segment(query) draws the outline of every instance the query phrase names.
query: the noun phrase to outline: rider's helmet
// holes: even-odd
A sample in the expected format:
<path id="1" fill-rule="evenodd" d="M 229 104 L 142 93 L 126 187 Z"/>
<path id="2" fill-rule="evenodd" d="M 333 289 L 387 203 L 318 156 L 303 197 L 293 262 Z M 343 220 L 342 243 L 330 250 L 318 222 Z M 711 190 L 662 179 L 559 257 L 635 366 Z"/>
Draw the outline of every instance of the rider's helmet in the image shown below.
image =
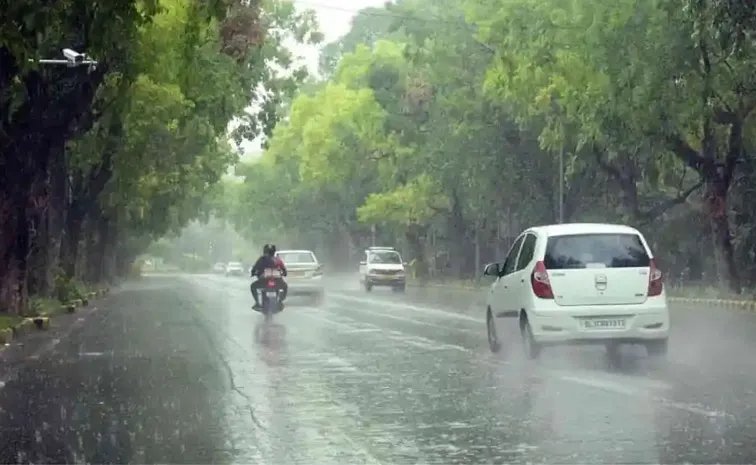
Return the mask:
<path id="1" fill-rule="evenodd" d="M 265 244 L 263 248 L 263 255 L 272 255 L 271 251 L 271 245 L 269 244 Z"/>
<path id="2" fill-rule="evenodd" d="M 269 244 L 268 247 L 268 251 L 270 256 L 274 256 L 276 252 L 276 246 L 273 244 Z"/>

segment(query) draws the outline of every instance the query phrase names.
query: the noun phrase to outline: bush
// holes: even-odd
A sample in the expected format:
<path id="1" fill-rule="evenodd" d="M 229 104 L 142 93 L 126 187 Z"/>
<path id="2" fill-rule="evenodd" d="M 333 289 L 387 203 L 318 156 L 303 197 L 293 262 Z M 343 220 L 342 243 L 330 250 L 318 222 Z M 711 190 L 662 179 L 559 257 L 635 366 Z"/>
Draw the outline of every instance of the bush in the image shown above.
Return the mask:
<path id="1" fill-rule="evenodd" d="M 83 287 L 77 284 L 75 280 L 71 277 L 59 271 L 54 278 L 54 286 L 53 295 L 60 303 L 67 303 L 77 299 L 82 299 L 84 296 L 83 291 Z"/>
<path id="2" fill-rule="evenodd" d="M 50 314 L 60 307 L 60 303 L 54 299 L 35 296 L 31 296 L 28 302 L 28 306 L 25 316 L 37 316 L 45 313 Z"/>

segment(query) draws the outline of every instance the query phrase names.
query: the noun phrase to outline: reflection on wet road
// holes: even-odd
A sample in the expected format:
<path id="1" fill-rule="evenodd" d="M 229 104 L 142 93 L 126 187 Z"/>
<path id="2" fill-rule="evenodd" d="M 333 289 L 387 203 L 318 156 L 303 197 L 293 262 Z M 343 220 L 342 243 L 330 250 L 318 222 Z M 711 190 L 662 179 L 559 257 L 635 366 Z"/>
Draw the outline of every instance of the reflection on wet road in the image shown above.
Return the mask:
<path id="1" fill-rule="evenodd" d="M 627 349 L 620 366 L 608 367 L 600 349 L 552 349 L 538 362 L 523 361 L 517 347 L 514 320 L 501 320 L 509 343 L 498 356 L 488 351 L 483 316 L 469 296 L 413 291 L 405 295 L 333 286 L 323 307 L 314 308 L 292 297 L 289 307 L 268 326 L 251 310 L 245 280 L 215 276 L 166 276 L 128 284 L 63 333 L 32 354 L 20 350 L 17 359 L 0 357 L 0 463 L 125 462 L 299 464 L 467 464 L 490 463 L 753 463 L 756 459 L 756 411 L 756 348 L 755 315 L 731 313 L 712 319 L 713 312 L 675 309 L 672 346 L 667 362 L 647 360 L 641 350 Z"/>

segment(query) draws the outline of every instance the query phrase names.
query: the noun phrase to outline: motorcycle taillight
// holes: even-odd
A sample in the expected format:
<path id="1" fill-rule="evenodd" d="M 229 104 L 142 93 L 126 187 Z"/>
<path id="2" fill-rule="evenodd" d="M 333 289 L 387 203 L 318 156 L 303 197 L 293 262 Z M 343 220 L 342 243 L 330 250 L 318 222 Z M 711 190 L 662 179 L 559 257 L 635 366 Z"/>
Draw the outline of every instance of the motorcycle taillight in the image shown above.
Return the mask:
<path id="1" fill-rule="evenodd" d="M 268 287 L 274 287 L 276 286 L 276 282 L 274 281 L 268 281 L 267 283 Z"/>

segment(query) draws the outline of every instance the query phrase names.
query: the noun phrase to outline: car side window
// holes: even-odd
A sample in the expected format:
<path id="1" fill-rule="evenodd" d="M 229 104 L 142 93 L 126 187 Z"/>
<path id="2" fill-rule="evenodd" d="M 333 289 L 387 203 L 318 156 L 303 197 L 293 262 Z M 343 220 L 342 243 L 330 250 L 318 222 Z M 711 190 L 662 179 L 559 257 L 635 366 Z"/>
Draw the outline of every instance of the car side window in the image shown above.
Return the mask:
<path id="1" fill-rule="evenodd" d="M 518 253 L 525 238 L 525 236 L 520 236 L 515 242 L 512 247 L 507 257 L 502 271 L 499 276 L 505 276 L 512 273 L 515 269 Z"/>
<path id="2" fill-rule="evenodd" d="M 525 237 L 517 263 L 516 271 L 519 271 L 525 268 L 531 261 L 534 255 L 537 238 L 535 235 L 529 233 Z"/>

